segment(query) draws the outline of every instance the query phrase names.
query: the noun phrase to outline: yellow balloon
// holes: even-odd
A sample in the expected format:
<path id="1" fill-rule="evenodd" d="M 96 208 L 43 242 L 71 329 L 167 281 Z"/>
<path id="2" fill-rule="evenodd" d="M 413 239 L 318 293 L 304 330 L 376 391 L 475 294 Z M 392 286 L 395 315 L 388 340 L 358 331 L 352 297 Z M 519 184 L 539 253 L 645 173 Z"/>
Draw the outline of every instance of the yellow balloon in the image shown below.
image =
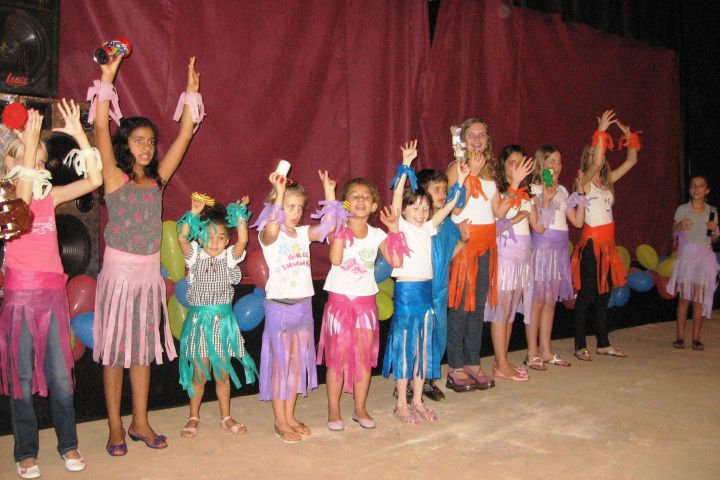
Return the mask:
<path id="1" fill-rule="evenodd" d="M 571 241 L 570 243 L 569 241 L 568 245 L 569 251 L 569 255 L 572 257 L 574 250 L 574 246 Z"/>
<path id="2" fill-rule="evenodd" d="M 379 320 L 386 320 L 390 318 L 393 314 L 394 309 L 393 302 L 392 298 L 385 292 L 381 290 L 376 295 L 376 302 L 378 309 L 378 316 Z"/>
<path id="3" fill-rule="evenodd" d="M 168 312 L 170 327 L 173 337 L 179 340 L 181 334 L 183 323 L 187 314 L 187 309 L 181 305 L 176 296 L 173 294 L 168 303 Z"/>
<path id="4" fill-rule="evenodd" d="M 619 245 L 617 246 L 616 247 L 617 251 L 626 270 L 628 270 L 630 265 L 631 258 L 629 252 L 625 247 Z"/>
<path id="5" fill-rule="evenodd" d="M 667 277 L 671 277 L 675 261 L 675 259 L 671 257 L 659 263 L 657 267 L 657 272 L 660 276 Z"/>
<path id="6" fill-rule="evenodd" d="M 161 254 L 161 262 L 167 271 L 171 280 L 176 282 L 185 276 L 185 262 L 177 238 L 177 232 L 176 223 L 171 220 L 167 220 L 162 223 L 162 236 L 160 252 Z"/>
<path id="7" fill-rule="evenodd" d="M 648 244 L 640 244 L 636 249 L 636 257 L 640 264 L 644 267 L 649 270 L 654 270 L 658 268 L 659 260 L 658 255 L 653 247 Z"/>
<path id="8" fill-rule="evenodd" d="M 70 342 L 71 350 L 74 349 L 76 336 L 75 335 L 74 330 L 71 325 L 70 332 Z"/>
<path id="9" fill-rule="evenodd" d="M 384 292 L 391 298 L 393 298 L 394 294 L 394 280 L 391 278 L 389 278 L 378 284 L 379 289 Z"/>
<path id="10" fill-rule="evenodd" d="M 675 259 L 679 258 L 678 257 L 678 251 L 676 250 L 671 253 L 670 258 Z"/>

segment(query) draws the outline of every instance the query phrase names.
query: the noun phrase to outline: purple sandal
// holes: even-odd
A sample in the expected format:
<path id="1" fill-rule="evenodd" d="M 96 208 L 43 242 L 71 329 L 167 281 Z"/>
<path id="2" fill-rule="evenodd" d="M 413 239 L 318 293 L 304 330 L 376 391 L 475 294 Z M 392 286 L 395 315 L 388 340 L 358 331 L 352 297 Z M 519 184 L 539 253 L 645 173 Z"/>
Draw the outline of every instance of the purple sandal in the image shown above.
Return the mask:
<path id="1" fill-rule="evenodd" d="M 159 435 L 152 439 L 146 437 L 137 433 L 130 427 L 127 432 L 130 438 L 134 441 L 141 441 L 145 443 L 147 447 L 155 449 L 162 449 L 167 447 L 167 437 L 163 435 Z"/>

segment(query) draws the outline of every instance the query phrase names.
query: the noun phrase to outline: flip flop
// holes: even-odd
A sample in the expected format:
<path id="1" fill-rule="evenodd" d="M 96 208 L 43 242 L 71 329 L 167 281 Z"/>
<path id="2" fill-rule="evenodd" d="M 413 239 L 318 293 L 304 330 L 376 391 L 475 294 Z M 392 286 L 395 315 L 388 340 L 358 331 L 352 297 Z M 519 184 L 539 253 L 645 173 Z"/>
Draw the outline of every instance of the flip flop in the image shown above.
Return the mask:
<path id="1" fill-rule="evenodd" d="M 569 367 L 571 364 L 557 354 L 554 354 L 552 359 L 548 360 L 543 360 L 544 363 L 552 365 Z"/>
<path id="2" fill-rule="evenodd" d="M 585 361 L 591 361 L 593 360 L 591 355 L 587 348 L 583 349 L 582 349 L 575 352 L 574 355 L 578 360 Z"/>
<path id="3" fill-rule="evenodd" d="M 605 351 L 602 351 L 599 349 L 596 350 L 596 354 L 599 355 L 606 355 L 620 358 L 624 358 L 628 356 L 618 348 L 610 345 L 609 350 Z"/>
<path id="4" fill-rule="evenodd" d="M 547 367 L 544 365 L 544 361 L 538 356 L 529 356 L 522 362 L 526 365 L 531 369 L 542 371 L 546 371 Z"/>

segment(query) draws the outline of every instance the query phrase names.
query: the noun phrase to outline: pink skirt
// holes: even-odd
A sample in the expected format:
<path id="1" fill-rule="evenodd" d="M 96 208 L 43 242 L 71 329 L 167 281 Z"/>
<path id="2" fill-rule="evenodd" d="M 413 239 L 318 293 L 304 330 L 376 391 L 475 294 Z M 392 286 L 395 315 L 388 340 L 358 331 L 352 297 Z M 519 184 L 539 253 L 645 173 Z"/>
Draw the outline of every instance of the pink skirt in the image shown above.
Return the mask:
<path id="1" fill-rule="evenodd" d="M 13 387 L 14 398 L 21 399 L 22 394 L 17 366 L 18 362 L 20 329 L 24 320 L 33 340 L 34 358 L 32 392 L 45 396 L 49 394 L 44 370 L 47 341 L 59 341 L 69 378 L 74 379 L 72 372 L 74 364 L 70 343 L 70 322 L 66 286 L 67 276 L 61 273 L 24 271 L 7 269 L 4 282 L 4 296 L 0 318 L 0 392 L 5 395 L 9 395 L 11 383 Z M 57 322 L 58 332 L 58 339 L 49 338 L 48 334 L 53 316 Z"/>
<path id="2" fill-rule="evenodd" d="M 129 368 L 132 364 L 141 365 L 148 365 L 154 361 L 161 365 L 163 349 L 160 336 L 160 325 L 163 317 L 165 320 L 163 333 L 166 353 L 170 361 L 177 357 L 169 324 L 165 296 L 165 286 L 160 271 L 160 254 L 144 255 L 137 255 L 106 247 L 103 267 L 97 279 L 97 290 L 94 320 L 94 341 L 93 358 L 106 366 Z"/>
<path id="3" fill-rule="evenodd" d="M 516 242 L 503 236 L 498 237 L 498 280 L 498 295 L 497 304 L 494 308 L 486 301 L 484 316 L 484 322 L 501 323 L 512 322 L 521 302 L 523 307 L 521 312 L 524 316 L 524 323 L 529 324 L 534 280 L 531 262 L 532 258 L 531 239 L 529 235 L 516 235 Z"/>
<path id="4" fill-rule="evenodd" d="M 678 257 L 674 265 L 672 274 L 667 286 L 668 293 L 673 294 L 678 293 L 681 298 L 693 302 L 703 304 L 703 317 L 709 318 L 712 312 L 714 294 L 717 284 L 717 278 L 720 268 L 717 263 L 716 256 L 709 245 L 685 242 L 680 250 Z"/>
<path id="5" fill-rule="evenodd" d="M 317 365 L 322 364 L 324 355 L 327 368 L 338 378 L 343 377 L 343 391 L 347 393 L 353 393 L 355 382 L 359 381 L 376 366 L 379 351 L 378 314 L 375 296 L 360 296 L 352 299 L 342 294 L 329 292 L 328 300 L 325 306 L 317 355 Z"/>

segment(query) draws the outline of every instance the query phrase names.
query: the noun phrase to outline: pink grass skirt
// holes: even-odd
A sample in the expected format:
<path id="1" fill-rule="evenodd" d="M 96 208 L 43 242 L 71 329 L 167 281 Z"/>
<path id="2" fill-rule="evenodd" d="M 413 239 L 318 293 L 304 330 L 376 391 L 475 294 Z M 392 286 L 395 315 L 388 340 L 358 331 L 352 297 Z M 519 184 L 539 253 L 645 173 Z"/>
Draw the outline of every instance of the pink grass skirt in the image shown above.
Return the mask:
<path id="1" fill-rule="evenodd" d="M 378 314 L 376 300 L 374 295 L 351 298 L 341 294 L 329 292 L 328 300 L 325 306 L 317 357 L 317 365 L 322 364 L 324 354 L 326 366 L 338 378 L 343 377 L 343 391 L 347 393 L 354 393 L 354 383 L 359 381 L 377 365 L 379 346 L 378 323 Z"/>
<path id="2" fill-rule="evenodd" d="M 170 361 L 177 357 L 169 324 L 165 296 L 165 286 L 160 271 L 160 254 L 144 255 L 137 255 L 106 247 L 103 267 L 97 279 L 97 290 L 94 320 L 94 339 L 93 358 L 106 366 L 130 368 L 131 364 L 148 365 L 154 361 L 161 365 L 163 349 L 160 336 L 160 325 L 165 318 L 164 327 L 165 352 Z"/>
<path id="3" fill-rule="evenodd" d="M 703 317 L 709 318 L 712 312 L 714 294 L 717 284 L 717 276 L 720 269 L 717 262 L 715 253 L 711 249 L 710 245 L 685 242 L 680 250 L 678 257 L 674 265 L 672 274 L 667 286 L 668 293 L 673 294 L 678 293 L 680 297 L 686 300 L 702 304 L 703 308 Z"/>
<path id="4" fill-rule="evenodd" d="M 9 395 L 11 383 L 15 398 L 22 398 L 18 371 L 19 343 L 20 330 L 24 320 L 33 339 L 34 357 L 32 392 L 47 397 L 48 391 L 44 370 L 45 354 L 48 341 L 59 341 L 69 378 L 74 378 L 72 372 L 74 364 L 70 343 L 70 321 L 66 287 L 67 275 L 60 273 L 13 270 L 8 268 L 5 274 L 4 285 L 4 296 L 0 318 L 0 391 L 5 395 Z M 59 339 L 47 338 L 53 316 L 57 322 Z M 74 380 L 70 387 L 72 392 L 74 385 Z"/>

